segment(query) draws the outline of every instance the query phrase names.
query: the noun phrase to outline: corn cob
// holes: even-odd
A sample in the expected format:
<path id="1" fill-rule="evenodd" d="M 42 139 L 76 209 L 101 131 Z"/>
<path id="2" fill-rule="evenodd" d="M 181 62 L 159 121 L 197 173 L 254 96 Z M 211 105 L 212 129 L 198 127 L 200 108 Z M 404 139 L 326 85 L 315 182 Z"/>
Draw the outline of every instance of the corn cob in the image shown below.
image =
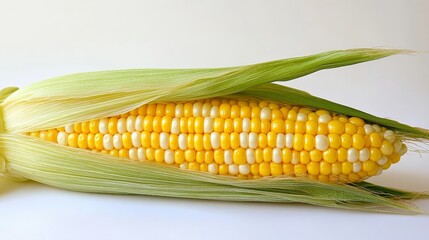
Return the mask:
<path id="1" fill-rule="evenodd" d="M 0 173 L 20 179 L 29 179 L 65 189 L 89 192 L 135 194 L 236 201 L 299 202 L 332 207 L 408 213 L 419 211 L 401 200 L 413 199 L 427 195 L 377 186 L 361 181 L 371 176 L 376 175 L 398 161 L 407 149 L 403 141 L 424 140 L 429 139 L 428 131 L 376 116 L 313 96 L 302 91 L 271 83 L 297 78 L 322 69 L 344 66 L 377 59 L 404 52 L 400 50 L 350 49 L 232 68 L 161 70 L 157 69 L 112 71 L 76 74 L 43 81 L 21 89 L 7 88 L 0 91 Z"/>
<path id="2" fill-rule="evenodd" d="M 68 125 L 61 128 L 28 133 L 32 136 L 57 143 L 61 145 L 85 149 L 139 161 L 153 161 L 186 169 L 216 174 L 237 176 L 243 179 L 285 175 L 308 176 L 309 178 L 335 182 L 357 182 L 379 174 L 393 163 L 397 163 L 406 150 L 406 146 L 394 132 L 376 124 L 366 124 L 361 118 L 338 115 L 324 110 L 313 111 L 307 108 L 257 100 L 240 100 L 216 98 L 189 102 L 148 104 L 121 115 Z"/>

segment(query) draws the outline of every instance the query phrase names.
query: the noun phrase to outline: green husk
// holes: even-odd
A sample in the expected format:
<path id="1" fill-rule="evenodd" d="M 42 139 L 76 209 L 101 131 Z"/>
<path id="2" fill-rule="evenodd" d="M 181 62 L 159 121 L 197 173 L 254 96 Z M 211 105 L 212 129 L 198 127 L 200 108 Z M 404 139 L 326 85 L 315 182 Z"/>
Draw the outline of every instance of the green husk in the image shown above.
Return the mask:
<path id="1" fill-rule="evenodd" d="M 403 213 L 415 213 L 419 210 L 404 201 L 426 195 L 377 186 L 366 183 L 350 185 L 324 183 L 300 178 L 276 177 L 255 180 L 239 180 L 233 177 L 217 176 L 150 163 L 126 161 L 113 157 L 79 149 L 64 147 L 27 136 L 22 133 L 58 127 L 71 123 L 120 114 L 131 110 L 143 104 L 152 102 L 183 101 L 221 96 L 238 97 L 255 97 L 282 102 L 330 110 L 341 114 L 358 116 L 372 122 L 389 127 L 412 138 L 429 139 L 427 131 L 375 116 L 313 96 L 302 91 L 273 84 L 270 82 L 291 80 L 319 70 L 344 66 L 377 59 L 400 53 L 408 53 L 402 50 L 362 49 L 353 49 L 322 53 L 304 57 L 281 60 L 239 67 L 204 69 L 162 70 L 164 69 L 129 70 L 85 73 L 70 75 L 39 82 L 18 90 L 10 88 L 0 92 L 0 113 L 4 121 L 0 126 L 0 157 L 0 161 L 6 161 L 6 173 L 40 182 L 61 188 L 78 191 L 123 194 L 136 194 L 188 198 L 236 201 L 271 202 L 298 202 L 323 206 L 361 210 Z"/>

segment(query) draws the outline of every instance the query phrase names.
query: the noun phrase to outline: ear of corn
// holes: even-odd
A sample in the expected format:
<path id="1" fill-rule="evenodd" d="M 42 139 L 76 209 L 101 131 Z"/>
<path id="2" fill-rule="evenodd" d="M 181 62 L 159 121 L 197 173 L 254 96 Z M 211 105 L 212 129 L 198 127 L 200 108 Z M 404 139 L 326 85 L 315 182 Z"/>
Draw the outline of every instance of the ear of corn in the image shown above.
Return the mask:
<path id="1" fill-rule="evenodd" d="M 25 135 L 24 133 L 59 128 L 65 125 L 124 114 L 144 104 L 155 102 L 188 101 L 216 97 L 255 97 L 283 103 L 302 105 L 310 108 L 331 110 L 337 113 L 347 115 L 356 115 L 368 121 L 388 127 L 397 131 L 402 135 L 412 138 L 429 138 L 426 131 L 374 116 L 312 96 L 301 91 L 272 84 L 269 82 L 290 80 L 322 69 L 338 67 L 372 60 L 403 52 L 396 50 L 364 49 L 334 51 L 305 57 L 282 60 L 240 67 L 212 69 L 166 70 L 131 70 L 77 74 L 43 81 L 13 92 L 14 89 L 2 91 L 1 113 L 3 120 L 3 127 L 0 132 L 0 163 L 3 162 L 6 174 L 11 174 L 62 188 L 80 191 L 114 193 L 127 193 L 192 198 L 241 201 L 287 202 L 300 202 L 325 206 L 379 211 L 404 212 L 413 212 L 417 209 L 399 200 L 415 198 L 422 195 L 416 193 L 404 192 L 376 186 L 361 184 L 353 185 L 331 184 L 286 176 L 243 181 L 233 177 L 213 175 L 192 171 L 183 171 L 179 169 L 149 162 L 136 162 L 123 160 L 116 157 L 55 144 Z"/>

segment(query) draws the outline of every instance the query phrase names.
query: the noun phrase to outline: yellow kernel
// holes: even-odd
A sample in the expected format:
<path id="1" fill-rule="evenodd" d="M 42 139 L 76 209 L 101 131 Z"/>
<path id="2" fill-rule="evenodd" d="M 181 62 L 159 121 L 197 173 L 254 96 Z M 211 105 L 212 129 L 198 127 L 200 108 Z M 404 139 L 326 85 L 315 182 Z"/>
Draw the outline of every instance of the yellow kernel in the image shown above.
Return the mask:
<path id="1" fill-rule="evenodd" d="M 88 122 L 82 122 L 81 126 L 82 132 L 87 134 L 90 133 L 90 123 Z"/>
<path id="2" fill-rule="evenodd" d="M 239 118 L 240 116 L 240 106 L 238 105 L 232 105 L 231 107 L 230 114 L 230 118 L 234 119 L 235 118 Z"/>
<path id="3" fill-rule="evenodd" d="M 282 164 L 278 163 L 272 163 L 274 162 L 270 163 L 270 171 L 272 176 L 278 176 L 283 174 L 283 168 Z"/>
<path id="4" fill-rule="evenodd" d="M 338 158 L 338 154 L 336 149 L 328 148 L 330 149 L 325 150 L 323 153 L 323 160 L 328 163 L 332 163 L 336 162 Z"/>
<path id="5" fill-rule="evenodd" d="M 152 132 L 153 130 L 153 116 L 145 116 L 143 120 L 143 130 L 145 131 Z"/>
<path id="6" fill-rule="evenodd" d="M 382 144 L 380 148 L 380 150 L 382 154 L 388 156 L 392 154 L 394 149 L 393 150 L 393 145 L 388 141 L 387 140 L 383 140 Z"/>
<path id="7" fill-rule="evenodd" d="M 331 148 L 337 149 L 341 146 L 342 140 L 341 142 L 341 137 L 337 134 L 330 134 L 328 135 L 329 143 Z"/>
<path id="8" fill-rule="evenodd" d="M 142 115 L 142 116 L 146 115 L 147 107 L 147 105 L 143 105 L 139 107 L 138 110 L 138 115 Z"/>
<path id="9" fill-rule="evenodd" d="M 155 150 L 152 148 L 146 148 L 145 155 L 146 155 L 146 159 L 149 161 L 154 161 L 155 159 Z"/>
<path id="10" fill-rule="evenodd" d="M 359 134 L 354 134 L 352 137 L 352 146 L 357 149 L 360 150 L 365 146 L 365 140 L 363 136 Z"/>
<path id="11" fill-rule="evenodd" d="M 52 142 L 56 142 L 57 140 L 58 131 L 55 129 L 51 129 L 49 130 L 48 130 L 46 134 L 47 140 Z"/>
<path id="12" fill-rule="evenodd" d="M 224 150 L 220 149 L 216 149 L 215 151 L 214 149 L 214 160 L 217 164 L 221 164 L 224 163 Z"/>
<path id="13" fill-rule="evenodd" d="M 188 169 L 196 171 L 199 171 L 200 169 L 200 164 L 196 162 L 190 162 L 188 166 Z"/>
<path id="14" fill-rule="evenodd" d="M 307 133 L 307 134 L 304 135 L 304 149 L 308 151 L 310 151 L 314 149 L 315 145 L 315 137 L 312 135 Z"/>
<path id="15" fill-rule="evenodd" d="M 112 156 L 114 156 L 119 157 L 119 153 L 118 149 L 114 149 L 110 150 L 109 154 Z"/>
<path id="16" fill-rule="evenodd" d="M 152 148 L 156 149 L 160 147 L 160 137 L 159 133 L 153 132 L 151 134 L 151 140 L 150 138 L 151 146 Z M 131 137 L 130 133 L 126 134 L 125 132 L 122 136 L 123 145 L 126 149 L 128 146 L 128 150 L 132 146 Z M 124 140 L 127 141 L 125 144 Z M 125 145 L 126 143 L 127 147 Z"/>
<path id="17" fill-rule="evenodd" d="M 203 140 L 203 135 L 201 134 L 194 134 L 194 146 L 195 150 L 200 151 L 202 151 L 204 149 Z"/>
<path id="18" fill-rule="evenodd" d="M 161 122 L 161 130 L 164 132 L 170 132 L 171 130 L 172 121 L 172 117 L 168 116 L 163 116 Z"/>
<path id="19" fill-rule="evenodd" d="M 377 148 L 371 148 L 370 151 L 370 160 L 374 161 L 378 161 L 381 157 L 382 156 L 381 151 Z"/>
<path id="20" fill-rule="evenodd" d="M 346 134 L 342 134 L 341 137 L 341 147 L 348 149 L 352 147 L 353 141 L 352 135 Z"/>
<path id="21" fill-rule="evenodd" d="M 373 172 L 378 170 L 378 166 L 376 162 L 372 161 L 366 161 L 362 163 L 362 170 L 369 173 L 369 172 Z"/>
<path id="22" fill-rule="evenodd" d="M 306 130 L 305 130 L 307 134 L 316 135 L 318 131 L 318 124 L 316 120 L 310 120 L 305 123 Z"/>
<path id="23" fill-rule="evenodd" d="M 81 123 L 76 123 L 73 125 L 74 131 L 74 132 L 79 133 L 83 132 L 82 131 L 81 127 Z"/>
<path id="24" fill-rule="evenodd" d="M 129 152 L 128 149 L 122 149 L 124 148 L 120 149 L 118 153 L 119 157 L 126 158 L 130 157 L 129 156 Z"/>
<path id="25" fill-rule="evenodd" d="M 205 152 L 203 151 L 196 151 L 196 158 L 195 162 L 199 163 L 203 163 L 204 162 L 204 158 Z"/>
<path id="26" fill-rule="evenodd" d="M 228 133 L 223 133 L 225 132 L 221 133 L 220 140 L 220 145 L 222 149 L 226 150 L 230 148 L 231 146 L 230 141 L 230 137 Z"/>
<path id="27" fill-rule="evenodd" d="M 267 148 L 269 147 L 263 149 L 263 158 L 264 162 L 268 162 L 272 161 L 272 148 Z"/>
<path id="28" fill-rule="evenodd" d="M 147 131 L 145 131 L 141 133 L 141 141 L 142 147 L 146 148 L 150 147 L 151 143 L 151 133 Z"/>
<path id="29" fill-rule="evenodd" d="M 230 134 L 230 147 L 233 149 L 237 149 L 240 145 L 240 137 L 238 133 L 236 132 L 234 132 Z"/>
<path id="30" fill-rule="evenodd" d="M 282 151 L 282 161 L 283 163 L 287 163 L 291 162 L 292 158 L 292 152 L 291 150 L 287 148 L 283 148 Z"/>
<path id="31" fill-rule="evenodd" d="M 239 165 L 241 164 L 245 164 L 247 161 L 246 157 L 246 153 L 245 149 L 241 148 L 238 148 L 233 151 L 233 161 L 234 163 Z"/>
<path id="32" fill-rule="evenodd" d="M 175 111 L 176 105 L 173 103 L 168 103 L 167 105 L 166 103 L 165 111 L 165 115 L 169 117 L 174 117 L 175 115 Z"/>
<path id="33" fill-rule="evenodd" d="M 227 119 L 225 118 L 230 118 L 231 110 L 231 105 L 228 103 L 222 103 L 219 108 L 219 116 L 222 118 Z"/>
<path id="34" fill-rule="evenodd" d="M 351 123 L 345 123 L 345 133 L 352 135 L 356 133 L 357 133 L 358 128 L 355 124 Z"/>
<path id="35" fill-rule="evenodd" d="M 295 133 L 297 133 L 304 134 L 306 130 L 305 122 L 300 121 L 296 121 L 298 122 L 295 122 Z"/>
<path id="36" fill-rule="evenodd" d="M 342 172 L 342 163 L 340 162 L 336 162 L 332 164 L 332 168 L 331 173 L 334 175 L 340 175 Z"/>
<path id="37" fill-rule="evenodd" d="M 333 120 L 328 123 L 328 129 L 329 133 L 333 134 L 337 134 L 340 135 L 344 133 L 345 129 L 345 124 L 342 122 L 338 120 Z"/>
<path id="38" fill-rule="evenodd" d="M 176 164 L 180 164 L 184 163 L 185 159 L 185 156 L 184 151 L 179 149 L 180 150 L 176 150 L 174 153 L 174 160 Z"/>
<path id="39" fill-rule="evenodd" d="M 264 161 L 264 157 L 262 156 L 264 156 L 263 149 L 259 148 L 255 150 L 255 159 L 257 163 L 262 163 Z"/>
<path id="40" fill-rule="evenodd" d="M 268 107 L 273 110 L 278 110 L 280 107 L 277 103 L 269 102 Z"/>
<path id="41" fill-rule="evenodd" d="M 342 173 L 345 174 L 350 174 L 352 172 L 353 168 L 353 166 L 351 162 L 345 161 L 347 162 L 343 162 L 342 165 Z"/>
<path id="42" fill-rule="evenodd" d="M 268 144 L 268 139 L 266 134 L 262 133 L 258 135 L 258 146 L 261 148 L 265 148 Z"/>
<path id="43" fill-rule="evenodd" d="M 308 151 L 306 151 L 304 150 L 300 152 L 300 163 L 304 164 L 308 164 L 310 161 L 310 155 Z"/>
<path id="44" fill-rule="evenodd" d="M 295 133 L 295 121 L 289 120 L 289 119 L 285 121 L 285 132 L 288 133 Z"/>
<path id="45" fill-rule="evenodd" d="M 328 175 L 331 174 L 332 170 L 332 165 L 330 163 L 323 161 L 321 162 L 320 163 L 320 174 L 324 175 Z"/>
<path id="46" fill-rule="evenodd" d="M 195 118 L 193 117 L 188 117 L 187 122 L 187 127 L 188 133 L 193 133 L 191 134 L 195 133 Z"/>
<path id="47" fill-rule="evenodd" d="M 103 142 L 103 134 L 99 133 L 95 134 L 94 140 L 94 144 L 96 149 L 100 150 L 104 149 Z M 70 139 L 70 135 L 69 133 L 69 137 Z M 71 146 L 70 144 L 69 142 L 69 146 Z"/>
<path id="48" fill-rule="evenodd" d="M 382 164 L 382 169 L 385 170 L 389 168 L 391 165 L 392 163 L 389 159 L 383 166 Z"/>
<path id="49" fill-rule="evenodd" d="M 183 133 L 188 133 L 188 119 L 185 117 L 181 117 L 179 120 L 179 124 L 180 132 Z"/>
<path id="50" fill-rule="evenodd" d="M 261 120 L 261 132 L 264 133 L 268 133 L 270 131 L 271 125 L 270 121 L 268 120 Z"/>
<path id="51" fill-rule="evenodd" d="M 314 149 L 310 151 L 310 160 L 316 162 L 320 161 L 321 159 L 322 161 L 323 156 L 322 152 L 316 149 Z"/>
<path id="52" fill-rule="evenodd" d="M 226 164 L 220 164 L 219 167 L 219 174 L 222 175 L 227 175 L 229 170 L 228 167 L 228 165 Z"/>
<path id="53" fill-rule="evenodd" d="M 183 109 L 183 113 L 184 117 L 192 117 L 193 115 L 193 104 L 195 103 L 191 102 L 187 102 L 186 104 L 185 102 Z"/>
<path id="54" fill-rule="evenodd" d="M 381 147 L 383 140 L 382 136 L 378 133 L 374 132 L 375 133 L 371 133 L 369 137 L 371 144 L 371 146 L 377 148 Z"/>
<path id="55" fill-rule="evenodd" d="M 78 147 L 78 133 L 70 133 L 68 136 L 68 146 L 73 147 Z M 100 150 L 104 148 L 102 147 L 98 149 L 100 149 Z"/>
<path id="56" fill-rule="evenodd" d="M 156 114 L 156 110 L 157 104 L 152 103 L 147 105 L 146 114 L 148 116 L 155 116 Z"/>
<path id="57" fill-rule="evenodd" d="M 284 133 L 285 131 L 285 121 L 284 123 L 283 119 L 279 118 L 274 120 L 271 123 L 271 130 L 275 133 Z"/>
<path id="58" fill-rule="evenodd" d="M 318 175 L 320 171 L 320 167 L 319 163 L 315 162 L 311 162 L 307 164 L 307 171 L 310 175 L 314 175 L 314 176 Z"/>
<path id="59" fill-rule="evenodd" d="M 82 133 L 80 135 L 79 133 L 78 140 L 78 147 L 84 149 L 88 148 L 87 135 L 88 134 Z"/>
<path id="60" fill-rule="evenodd" d="M 364 122 L 362 119 L 355 117 L 351 117 L 350 119 L 349 117 L 349 122 L 359 127 L 363 127 L 365 123 Z"/>
<path id="61" fill-rule="evenodd" d="M 185 160 L 189 162 L 194 162 L 196 159 L 196 151 L 192 149 L 189 149 L 185 150 Z"/>
<path id="62" fill-rule="evenodd" d="M 269 176 L 271 174 L 270 163 L 266 162 L 262 162 L 264 163 L 259 164 L 259 174 L 262 176 Z"/>
<path id="63" fill-rule="evenodd" d="M 283 173 L 286 175 L 292 175 L 294 171 L 294 165 L 290 163 L 287 163 L 283 164 Z"/>
<path id="64" fill-rule="evenodd" d="M 287 119 L 287 117 L 289 109 L 286 107 L 284 106 L 280 108 L 280 110 L 282 114 L 282 119 L 285 120 Z"/>
<path id="65" fill-rule="evenodd" d="M 112 135 L 117 133 L 118 132 L 117 128 L 118 122 L 118 118 L 116 117 L 111 117 L 108 122 L 108 130 L 109 134 L 113 134 Z"/>
<path id="66" fill-rule="evenodd" d="M 358 128 L 357 134 L 364 136 L 366 133 L 364 128 L 362 127 L 358 127 Z"/>
<path id="67" fill-rule="evenodd" d="M 248 106 L 242 106 L 240 110 L 240 118 L 250 118 L 251 116 L 251 108 Z"/>
<path id="68" fill-rule="evenodd" d="M 274 148 L 276 147 L 277 138 L 277 134 L 273 132 L 269 132 L 267 135 L 267 142 L 269 147 Z"/>
<path id="69" fill-rule="evenodd" d="M 327 135 L 328 133 L 328 126 L 326 124 L 322 123 L 318 123 L 318 129 L 317 134 L 323 135 Z"/>
<path id="70" fill-rule="evenodd" d="M 87 136 L 87 145 L 89 149 L 93 149 L 97 148 L 95 146 L 95 135 L 93 133 L 89 133 Z"/>
<path id="71" fill-rule="evenodd" d="M 324 182 L 328 182 L 329 180 L 329 176 L 325 175 L 319 175 L 318 178 L 319 181 Z"/>
<path id="72" fill-rule="evenodd" d="M 234 131 L 239 133 L 242 132 L 242 123 L 243 119 L 239 118 L 235 118 L 234 120 L 233 118 L 233 127 Z"/>
<path id="73" fill-rule="evenodd" d="M 214 160 L 214 152 L 211 150 L 207 150 L 209 151 L 205 151 L 204 154 L 204 163 L 209 164 L 213 162 Z"/>
<path id="74" fill-rule="evenodd" d="M 178 135 L 174 134 L 170 134 L 169 137 L 169 147 L 171 150 L 175 150 L 178 149 Z"/>
<path id="75" fill-rule="evenodd" d="M 254 175 L 259 175 L 259 164 L 255 163 L 257 164 L 253 164 L 250 166 L 251 174 Z"/>
<path id="76" fill-rule="evenodd" d="M 392 153 L 389 157 L 389 159 L 392 163 L 393 164 L 397 163 L 397 161 L 398 163 L 401 157 L 400 154 L 396 153 Z"/>
<path id="77" fill-rule="evenodd" d="M 216 132 L 222 133 L 224 130 L 224 119 L 222 118 L 215 118 L 214 121 L 213 126 L 213 130 Z"/>
<path id="78" fill-rule="evenodd" d="M 287 117 L 287 119 L 292 121 L 296 121 L 297 117 L 297 111 L 293 109 L 289 111 Z"/>
<path id="79" fill-rule="evenodd" d="M 293 149 L 299 151 L 301 151 L 304 147 L 304 135 L 302 134 L 295 134 L 294 138 Z"/>
<path id="80" fill-rule="evenodd" d="M 273 109 L 271 115 L 271 119 L 274 120 L 279 119 L 283 120 L 283 116 L 282 112 L 278 109 Z"/>
<path id="81" fill-rule="evenodd" d="M 261 108 L 266 107 L 268 107 L 269 104 L 268 101 L 261 101 L 260 100 L 259 105 Z"/>
<path id="82" fill-rule="evenodd" d="M 307 169 L 306 165 L 300 163 L 295 165 L 294 166 L 294 173 L 298 176 L 302 176 L 306 174 L 307 173 Z"/>
<path id="83" fill-rule="evenodd" d="M 360 176 L 358 174 L 351 172 L 353 173 L 348 174 L 348 180 L 351 182 L 356 182 L 360 180 Z"/>
<path id="84" fill-rule="evenodd" d="M 251 108 L 251 117 L 252 119 L 256 118 L 260 118 L 261 108 L 257 106 L 255 106 Z"/>
<path id="85" fill-rule="evenodd" d="M 348 152 L 346 148 L 341 148 L 343 147 L 339 148 L 337 151 L 338 159 L 339 162 L 343 162 L 347 160 L 347 158 Z"/>
<path id="86" fill-rule="evenodd" d="M 195 117 L 194 128 L 194 132 L 200 134 L 202 134 L 204 131 L 204 118 L 202 117 Z M 170 121 L 170 125 L 171 127 L 171 123 Z"/>
<path id="87" fill-rule="evenodd" d="M 122 134 L 122 144 L 124 148 L 129 149 L 133 147 L 132 141 L 131 134 L 130 132 L 126 132 Z M 157 134 L 158 136 L 157 146 L 159 147 L 159 134 Z M 153 143 L 153 139 L 151 139 L 152 144 Z M 157 147 L 151 146 L 155 148 Z"/>

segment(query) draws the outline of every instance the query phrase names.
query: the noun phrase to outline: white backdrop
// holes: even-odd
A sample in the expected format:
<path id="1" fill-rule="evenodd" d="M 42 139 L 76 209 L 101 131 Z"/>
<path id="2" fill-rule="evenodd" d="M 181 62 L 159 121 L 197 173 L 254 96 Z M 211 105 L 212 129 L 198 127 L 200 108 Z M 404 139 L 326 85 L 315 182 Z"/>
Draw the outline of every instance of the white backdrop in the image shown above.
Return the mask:
<path id="1" fill-rule="evenodd" d="M 35 81 L 76 72 L 130 68 L 172 68 L 232 66 L 310 54 L 328 50 L 361 47 L 403 48 L 418 51 L 417 54 L 396 56 L 374 62 L 321 72 L 284 84 L 306 90 L 315 95 L 358 108 L 376 115 L 392 118 L 411 125 L 429 128 L 428 92 L 429 82 L 429 1 L 233 1 L 100 1 L 58 1 L 50 0 L 28 1 L 12 1 L 0 0 L 0 88 L 13 85 L 20 87 Z M 235 203 L 188 200 L 135 196 L 116 196 L 69 192 L 30 182 L 16 183 L 0 178 L 0 239 L 160 239 L 168 237 L 177 239 L 304 238 L 333 239 L 343 237 L 348 239 L 393 238 L 427 239 L 429 235 L 429 219 L 428 215 L 404 216 L 356 212 L 301 205 Z M 399 163 L 381 175 L 370 179 L 375 183 L 412 190 L 429 191 L 429 153 L 411 152 Z M 429 212 L 429 200 L 419 200 L 414 203 Z"/>

